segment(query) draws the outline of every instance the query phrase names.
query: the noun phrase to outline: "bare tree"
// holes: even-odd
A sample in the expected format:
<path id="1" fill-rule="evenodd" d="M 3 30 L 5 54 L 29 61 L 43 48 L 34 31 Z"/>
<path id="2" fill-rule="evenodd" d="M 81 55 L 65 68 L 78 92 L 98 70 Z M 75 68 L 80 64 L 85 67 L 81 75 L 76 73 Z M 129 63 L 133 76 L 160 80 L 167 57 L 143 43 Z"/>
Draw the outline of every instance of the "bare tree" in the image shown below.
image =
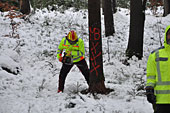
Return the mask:
<path id="1" fill-rule="evenodd" d="M 89 46 L 90 64 L 90 80 L 89 91 L 93 93 L 107 93 L 105 92 L 107 91 L 104 83 L 105 77 L 104 79 L 103 66 L 102 49 L 101 25 L 100 5 L 100 0 L 89 0 L 88 2 L 88 6 L 89 24 Z"/>

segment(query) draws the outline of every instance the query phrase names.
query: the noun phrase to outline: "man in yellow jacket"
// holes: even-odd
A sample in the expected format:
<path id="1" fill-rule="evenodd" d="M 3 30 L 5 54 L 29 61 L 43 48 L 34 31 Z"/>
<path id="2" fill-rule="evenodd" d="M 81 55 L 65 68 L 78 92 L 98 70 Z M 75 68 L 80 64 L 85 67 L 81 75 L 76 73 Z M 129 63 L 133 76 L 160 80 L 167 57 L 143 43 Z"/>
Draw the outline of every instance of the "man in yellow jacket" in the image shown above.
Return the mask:
<path id="1" fill-rule="evenodd" d="M 89 84 L 89 71 L 88 66 L 85 60 L 85 54 L 84 43 L 82 39 L 77 37 L 77 35 L 75 31 L 70 31 L 67 36 L 62 39 L 58 47 L 57 53 L 57 57 L 59 60 L 59 61 L 63 63 L 62 67 L 60 71 L 59 77 L 58 92 L 63 92 L 64 88 L 65 80 L 67 75 L 73 66 L 74 65 L 76 65 L 84 76 L 88 84 Z M 64 51 L 64 55 L 62 55 L 63 53 Z"/>
<path id="2" fill-rule="evenodd" d="M 164 46 L 161 47 L 153 51 L 150 55 L 148 59 L 147 66 L 147 79 L 146 90 L 146 94 L 148 102 L 149 102 L 156 106 L 155 113 L 170 113 L 170 25 L 166 28 L 165 33 L 164 42 Z"/>

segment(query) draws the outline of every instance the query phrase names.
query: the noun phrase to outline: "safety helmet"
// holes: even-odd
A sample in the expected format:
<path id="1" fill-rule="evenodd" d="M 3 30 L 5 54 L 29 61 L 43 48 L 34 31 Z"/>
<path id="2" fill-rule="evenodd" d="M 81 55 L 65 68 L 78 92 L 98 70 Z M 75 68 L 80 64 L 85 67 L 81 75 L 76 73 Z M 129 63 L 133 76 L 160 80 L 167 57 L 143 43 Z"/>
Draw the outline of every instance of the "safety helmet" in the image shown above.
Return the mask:
<path id="1" fill-rule="evenodd" d="M 67 40 L 68 40 L 70 44 L 75 44 L 78 40 L 78 38 L 76 32 L 72 30 L 72 31 L 69 32 L 67 36 Z"/>

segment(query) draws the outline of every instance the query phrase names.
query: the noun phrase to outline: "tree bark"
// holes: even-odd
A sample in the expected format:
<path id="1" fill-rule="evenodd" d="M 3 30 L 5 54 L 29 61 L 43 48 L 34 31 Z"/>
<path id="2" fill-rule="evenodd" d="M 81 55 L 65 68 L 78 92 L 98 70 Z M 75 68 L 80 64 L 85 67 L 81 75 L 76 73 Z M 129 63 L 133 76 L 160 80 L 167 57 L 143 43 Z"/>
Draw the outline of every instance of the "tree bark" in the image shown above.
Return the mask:
<path id="1" fill-rule="evenodd" d="M 164 12 L 163 16 L 168 16 L 166 15 L 170 14 L 170 0 L 164 0 Z"/>
<path id="2" fill-rule="evenodd" d="M 105 86 L 104 81 L 103 66 L 102 49 L 101 25 L 100 5 L 100 0 L 89 0 L 88 2 L 88 6 L 89 30 L 89 47 L 90 65 L 90 78 L 89 91 L 92 93 L 106 93 L 106 89 Z"/>
<path id="3" fill-rule="evenodd" d="M 111 2 L 112 6 L 112 10 L 113 14 L 117 12 L 116 5 L 116 0 L 111 0 L 112 4 Z"/>
<path id="4" fill-rule="evenodd" d="M 28 0 L 20 0 L 20 12 L 27 15 L 30 13 L 30 1 Z"/>
<path id="5" fill-rule="evenodd" d="M 145 16 L 145 12 L 146 0 L 142 1 L 144 0 L 136 0 L 138 1 L 131 0 L 130 3 L 130 29 L 128 45 L 126 52 L 126 56 L 129 58 L 130 58 L 134 55 L 140 59 L 143 57 L 143 40 L 144 26 Z"/>
<path id="6" fill-rule="evenodd" d="M 108 36 L 113 36 L 113 33 L 115 33 L 114 24 L 113 20 L 113 16 L 112 9 L 111 0 L 105 0 L 104 9 L 105 9 L 104 14 L 105 28 L 105 34 L 106 38 Z"/>

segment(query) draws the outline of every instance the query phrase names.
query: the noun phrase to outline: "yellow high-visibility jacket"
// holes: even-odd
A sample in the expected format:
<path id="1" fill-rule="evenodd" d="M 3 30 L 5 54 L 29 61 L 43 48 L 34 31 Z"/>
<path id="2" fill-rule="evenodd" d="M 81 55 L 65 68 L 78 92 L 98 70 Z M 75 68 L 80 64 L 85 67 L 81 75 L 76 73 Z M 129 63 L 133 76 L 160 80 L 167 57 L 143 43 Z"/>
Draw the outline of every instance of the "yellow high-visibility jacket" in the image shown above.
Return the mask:
<path id="1" fill-rule="evenodd" d="M 148 59 L 147 66 L 147 81 L 146 86 L 153 86 L 154 88 L 155 93 L 156 97 L 156 104 L 170 104 L 170 46 L 166 41 L 166 36 L 167 32 L 170 28 L 170 25 L 166 28 L 165 33 L 164 42 L 164 46 L 161 47 L 157 49 L 151 53 Z"/>
<path id="2" fill-rule="evenodd" d="M 74 45 L 71 45 L 66 38 L 65 36 L 61 41 L 58 47 L 57 54 L 57 56 L 58 60 L 61 56 L 62 58 L 62 53 L 64 49 L 66 53 L 68 52 L 72 52 L 71 53 L 73 59 L 73 63 L 78 62 L 85 58 L 85 54 L 84 43 L 82 39 L 80 37 L 78 40 Z"/>

